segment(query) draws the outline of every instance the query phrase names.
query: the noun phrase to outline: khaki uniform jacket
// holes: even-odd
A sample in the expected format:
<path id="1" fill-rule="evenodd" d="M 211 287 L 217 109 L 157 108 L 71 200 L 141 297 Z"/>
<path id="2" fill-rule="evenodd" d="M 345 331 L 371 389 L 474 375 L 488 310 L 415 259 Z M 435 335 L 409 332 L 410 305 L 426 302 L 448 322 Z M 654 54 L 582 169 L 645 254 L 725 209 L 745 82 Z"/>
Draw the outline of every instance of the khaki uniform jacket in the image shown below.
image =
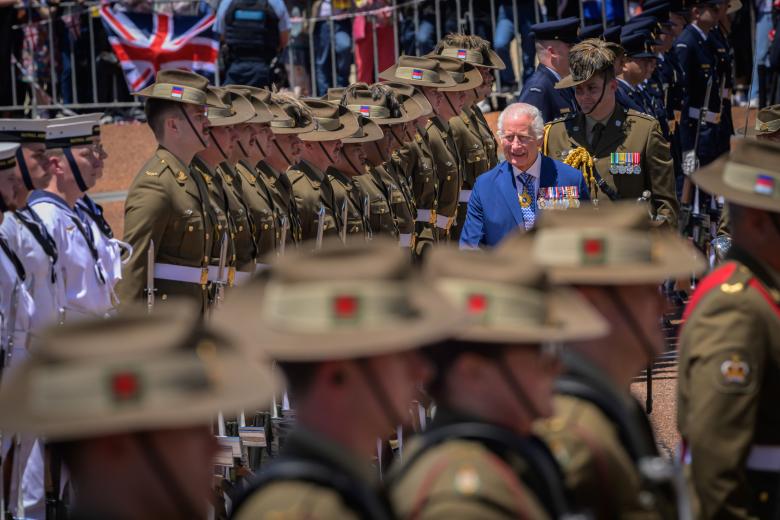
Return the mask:
<path id="1" fill-rule="evenodd" d="M 449 224 L 445 224 L 440 218 L 437 222 L 437 227 L 447 229 L 456 215 L 461 187 L 463 183 L 463 167 L 457 145 L 449 124 L 437 117 L 433 117 L 428 123 L 426 130 L 427 139 L 432 155 L 439 187 L 438 194 L 438 203 L 436 209 L 437 216 L 450 219 Z"/>
<path id="2" fill-rule="evenodd" d="M 147 276 L 147 254 L 150 240 L 155 241 L 155 262 L 202 268 L 208 266 L 215 236 L 216 220 L 209 207 L 208 192 L 204 182 L 198 173 L 192 171 L 165 148 L 159 147 L 152 158 L 144 165 L 135 178 L 129 190 L 125 205 L 125 217 L 124 240 L 133 246 L 133 254 L 123 269 L 123 275 L 116 288 L 116 293 L 122 303 L 144 298 Z M 157 302 L 165 302 L 169 296 L 184 296 L 193 298 L 201 303 L 202 311 L 206 308 L 208 297 L 206 285 L 155 279 Z"/>
<path id="3" fill-rule="evenodd" d="M 395 220 L 397 226 L 400 234 L 411 235 L 414 231 L 414 225 L 416 214 L 416 208 L 409 184 L 405 172 L 399 171 L 396 163 L 392 157 L 391 160 L 375 168 L 376 172 L 387 187 L 389 195 L 389 200 Z M 393 152 L 394 157 L 397 152 Z"/>
<path id="4" fill-rule="evenodd" d="M 329 167 L 326 171 L 327 180 L 331 185 L 334 196 L 337 220 L 342 227 L 345 224 L 343 220 L 343 206 L 346 201 L 347 211 L 346 229 L 347 235 L 356 235 L 361 239 L 365 238 L 368 225 L 364 217 L 365 213 L 364 204 L 365 193 L 356 181 L 333 167 Z"/>
<path id="5" fill-rule="evenodd" d="M 398 228 L 393 213 L 389 199 L 390 195 L 390 186 L 386 185 L 380 175 L 375 168 L 366 167 L 366 173 L 353 178 L 363 192 L 369 196 L 370 208 L 369 221 L 371 232 L 373 236 L 379 235 L 388 236 L 397 239 L 399 234 Z"/>
<path id="6" fill-rule="evenodd" d="M 450 119 L 449 123 L 459 154 L 463 159 L 464 164 L 462 190 L 472 190 L 478 176 L 490 169 L 488 157 L 485 150 L 481 132 L 478 124 L 469 117 L 465 110 L 458 115 Z"/>
<path id="7" fill-rule="evenodd" d="M 347 504 L 336 490 L 312 482 L 292 480 L 271 483 L 251 493 L 235 512 L 232 518 L 236 520 L 279 519 L 310 520 L 358 520 L 362 516 Z M 376 478 L 368 464 L 361 461 L 343 448 L 328 441 L 323 437 L 303 430 L 299 428 L 291 432 L 287 438 L 281 455 L 286 459 L 312 461 L 329 466 L 359 483 L 366 483 L 372 487 L 376 487 Z"/>
<path id="8" fill-rule="evenodd" d="M 255 170 L 244 162 L 238 162 L 235 169 L 241 179 L 243 199 L 252 216 L 254 236 L 258 251 L 258 258 L 263 257 L 276 250 L 279 231 L 274 202 L 271 194 L 265 183 L 257 177 Z"/>
<path id="9" fill-rule="evenodd" d="M 416 455 L 422 445 L 421 439 L 414 439 L 407 445 L 400 467 L 393 467 L 384 481 L 390 483 L 389 491 L 393 506 L 399 518 L 421 520 L 477 520 L 544 519 L 549 518 L 541 503 L 518 476 L 527 468 L 524 461 L 513 453 L 504 458 L 500 457 L 479 442 L 459 439 L 448 440 L 429 448 L 421 455 Z M 436 422 L 442 420 L 439 414 L 445 411 L 440 409 L 430 428 L 435 428 Z M 412 467 L 407 467 L 402 461 L 413 461 Z"/>
<path id="10" fill-rule="evenodd" d="M 643 191 L 650 190 L 654 214 L 667 218 L 667 224 L 676 228 L 679 209 L 675 186 L 674 170 L 668 142 L 664 139 L 657 121 L 651 116 L 617 105 L 615 111 L 607 122 L 600 141 L 591 145 L 587 142 L 585 114 L 576 113 L 567 118 L 556 120 L 545 126 L 543 153 L 554 159 L 563 161 L 573 149 L 584 147 L 594 159 L 595 169 L 611 188 L 616 191 L 621 199 L 635 201 L 642 196 Z M 611 173 L 611 153 L 638 153 L 640 173 Z M 598 196 L 599 203 L 609 203 L 608 197 L 602 193 Z M 596 198 L 595 194 L 591 192 L 591 199 Z"/>
<path id="11" fill-rule="evenodd" d="M 463 110 L 472 120 L 476 122 L 480 130 L 483 142 L 483 146 L 487 156 L 488 164 L 488 170 L 496 166 L 499 162 L 498 151 L 498 144 L 493 132 L 484 116 L 483 112 L 477 107 L 468 107 Z"/>
<path id="12" fill-rule="evenodd" d="M 639 404 L 628 394 L 611 385 L 606 375 L 581 357 L 571 353 L 566 358 L 569 366 L 576 367 L 577 378 L 612 404 L 627 418 L 632 433 L 629 440 L 625 439 L 614 421 L 593 401 L 569 394 L 557 393 L 554 399 L 555 415 L 537 423 L 536 431 L 547 443 L 565 475 L 566 484 L 572 493 L 573 501 L 599 519 L 677 519 L 673 492 L 669 486 L 660 487 L 648 485 L 641 476 L 632 452 L 639 457 L 658 455 L 650 424 Z M 649 492 L 653 498 L 651 503 L 641 502 L 640 496 Z"/>
<path id="13" fill-rule="evenodd" d="M 333 188 L 323 172 L 307 161 L 302 161 L 289 169 L 287 175 L 292 185 L 293 191 L 301 222 L 302 236 L 304 241 L 316 239 L 318 223 L 318 212 L 321 205 L 325 211 L 323 237 L 338 236 L 340 227 L 336 211 L 336 204 L 333 192 Z"/>
<path id="14" fill-rule="evenodd" d="M 700 518 L 771 518 L 776 513 L 777 487 L 777 467 L 763 476 L 775 477 L 766 482 L 754 471 L 756 462 L 767 461 L 767 455 L 750 457 L 755 445 L 780 447 L 780 415 L 777 410 L 780 393 L 780 274 L 733 245 L 726 262 L 702 281 L 691 299 L 681 334 L 678 382 L 678 427 L 683 439 L 692 485 L 701 508 Z"/>
<path id="15" fill-rule="evenodd" d="M 300 219 L 293 194 L 292 186 L 286 174 L 278 172 L 264 161 L 259 161 L 255 168 L 258 179 L 262 180 L 270 191 L 276 210 L 280 216 L 285 216 L 288 221 L 288 231 L 285 246 L 297 244 L 301 241 L 301 232 Z M 281 222 L 279 222 L 280 230 L 281 233 Z"/>
<path id="16" fill-rule="evenodd" d="M 228 204 L 230 219 L 232 221 L 236 254 L 236 267 L 241 271 L 254 272 L 256 260 L 259 254 L 259 250 L 255 236 L 255 225 L 253 216 L 245 200 L 242 178 L 237 172 L 238 165 L 234 166 L 224 163 L 217 168 L 217 172 L 222 182 L 222 187 Z"/>

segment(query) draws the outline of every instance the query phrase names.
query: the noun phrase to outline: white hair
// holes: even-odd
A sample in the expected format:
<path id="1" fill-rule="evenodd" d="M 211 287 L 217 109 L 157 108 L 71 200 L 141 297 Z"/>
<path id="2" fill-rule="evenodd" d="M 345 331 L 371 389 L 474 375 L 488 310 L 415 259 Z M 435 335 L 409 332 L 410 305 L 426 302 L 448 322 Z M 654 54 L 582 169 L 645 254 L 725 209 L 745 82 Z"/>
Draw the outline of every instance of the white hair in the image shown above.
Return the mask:
<path id="1" fill-rule="evenodd" d="M 538 139 L 543 136 L 544 128 L 544 122 L 540 110 L 536 107 L 526 103 L 518 102 L 509 105 L 503 110 L 498 119 L 498 131 L 499 135 L 503 135 L 504 125 L 504 119 L 509 115 L 516 117 L 522 115 L 528 116 L 532 119 L 530 127 L 534 135 L 532 136 Z"/>

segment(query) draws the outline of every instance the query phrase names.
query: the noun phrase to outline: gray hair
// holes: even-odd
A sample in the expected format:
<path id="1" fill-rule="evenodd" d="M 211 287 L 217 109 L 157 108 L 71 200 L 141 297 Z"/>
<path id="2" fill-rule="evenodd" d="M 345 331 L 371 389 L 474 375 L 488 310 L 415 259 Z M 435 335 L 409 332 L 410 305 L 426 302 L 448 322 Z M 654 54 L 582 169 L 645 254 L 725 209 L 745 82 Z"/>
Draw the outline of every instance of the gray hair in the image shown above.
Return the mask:
<path id="1" fill-rule="evenodd" d="M 540 110 L 535 106 L 525 103 L 518 102 L 508 105 L 499 116 L 498 121 L 498 134 L 503 136 L 504 124 L 504 120 L 508 114 L 514 116 L 525 115 L 530 117 L 532 121 L 530 126 L 535 138 L 539 139 L 543 136 L 544 128 L 544 122 Z"/>

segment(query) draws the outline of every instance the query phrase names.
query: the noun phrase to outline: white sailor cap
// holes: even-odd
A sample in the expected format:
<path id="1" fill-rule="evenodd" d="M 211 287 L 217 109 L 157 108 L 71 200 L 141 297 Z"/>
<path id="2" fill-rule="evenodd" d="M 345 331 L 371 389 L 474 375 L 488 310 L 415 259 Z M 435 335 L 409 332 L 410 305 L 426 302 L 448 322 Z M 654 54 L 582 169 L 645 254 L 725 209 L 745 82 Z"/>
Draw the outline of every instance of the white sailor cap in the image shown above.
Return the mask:
<path id="1" fill-rule="evenodd" d="M 4 119 L 0 118 L 0 142 L 10 142 L 25 143 L 34 142 L 43 143 L 46 139 L 46 130 L 49 123 L 49 119 Z"/>
<path id="2" fill-rule="evenodd" d="M 4 170 L 14 168 L 16 165 L 16 152 L 20 145 L 18 143 L 0 142 L 0 170 Z"/>
<path id="3" fill-rule="evenodd" d="M 47 148 L 63 148 L 88 144 L 92 144 L 94 137 L 100 136 L 100 128 L 99 121 L 102 115 L 99 113 L 90 114 L 59 119 L 55 121 L 51 121 L 47 127 L 46 136 L 46 142 Z"/>

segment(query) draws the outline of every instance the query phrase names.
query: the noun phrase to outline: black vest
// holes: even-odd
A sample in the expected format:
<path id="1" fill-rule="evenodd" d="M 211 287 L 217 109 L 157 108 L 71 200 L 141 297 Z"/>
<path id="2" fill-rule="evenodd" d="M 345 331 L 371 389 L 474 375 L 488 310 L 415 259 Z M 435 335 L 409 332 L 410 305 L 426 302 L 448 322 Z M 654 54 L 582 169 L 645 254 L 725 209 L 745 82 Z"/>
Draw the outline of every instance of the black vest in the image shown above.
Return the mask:
<path id="1" fill-rule="evenodd" d="M 280 36 L 278 27 L 279 19 L 267 0 L 233 0 L 225 15 L 225 41 L 233 57 L 258 58 L 271 57 L 275 56 L 280 42 Z"/>

